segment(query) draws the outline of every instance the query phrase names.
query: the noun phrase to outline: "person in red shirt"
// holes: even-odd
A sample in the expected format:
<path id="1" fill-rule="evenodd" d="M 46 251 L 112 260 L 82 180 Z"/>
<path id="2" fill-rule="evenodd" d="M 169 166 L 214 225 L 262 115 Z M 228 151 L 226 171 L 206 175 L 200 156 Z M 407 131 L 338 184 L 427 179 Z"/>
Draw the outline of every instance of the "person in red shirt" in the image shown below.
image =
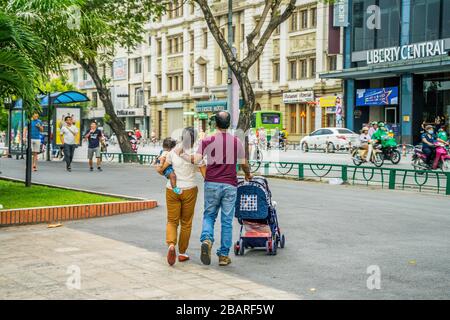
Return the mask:
<path id="1" fill-rule="evenodd" d="M 180 156 L 186 160 L 195 163 L 199 163 L 206 157 L 206 167 L 204 191 L 204 212 L 202 233 L 200 239 L 201 243 L 201 260 L 203 264 L 208 265 L 211 263 L 211 251 L 214 241 L 214 226 L 220 208 L 221 214 L 221 243 L 220 247 L 217 251 L 220 266 L 225 266 L 230 264 L 229 252 L 232 245 L 232 228 L 237 190 L 237 165 L 239 163 L 244 172 L 246 180 L 250 180 L 252 176 L 250 172 L 250 168 L 245 158 L 245 153 L 243 145 L 239 139 L 228 132 L 230 125 L 230 114 L 224 110 L 216 114 L 216 126 L 217 130 L 216 134 L 206 138 L 201 141 L 196 154 L 192 155 L 181 153 Z"/>
<path id="2" fill-rule="evenodd" d="M 135 127 L 134 130 L 135 136 L 137 140 L 140 140 L 142 137 L 142 135 L 139 129 Z"/>

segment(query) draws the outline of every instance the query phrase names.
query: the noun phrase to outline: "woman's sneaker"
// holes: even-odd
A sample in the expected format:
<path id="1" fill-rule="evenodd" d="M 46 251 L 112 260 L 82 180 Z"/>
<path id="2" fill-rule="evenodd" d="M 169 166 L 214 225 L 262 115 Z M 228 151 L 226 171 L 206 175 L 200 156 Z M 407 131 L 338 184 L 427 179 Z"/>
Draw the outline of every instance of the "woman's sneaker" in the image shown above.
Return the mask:
<path id="1" fill-rule="evenodd" d="M 204 240 L 201 245 L 201 256 L 200 258 L 202 263 L 206 265 L 210 265 L 211 261 L 211 254 L 212 242 L 209 240 Z"/>
<path id="2" fill-rule="evenodd" d="M 231 259 L 227 256 L 219 256 L 219 266 L 226 266 L 230 264 L 231 264 Z"/>
<path id="3" fill-rule="evenodd" d="M 190 259 L 188 255 L 186 254 L 179 254 L 178 258 L 179 262 L 184 262 L 189 260 Z"/>
<path id="4" fill-rule="evenodd" d="M 176 261 L 176 252 L 175 247 L 174 245 L 170 245 L 168 249 L 167 257 L 167 261 L 170 266 L 174 265 Z"/>

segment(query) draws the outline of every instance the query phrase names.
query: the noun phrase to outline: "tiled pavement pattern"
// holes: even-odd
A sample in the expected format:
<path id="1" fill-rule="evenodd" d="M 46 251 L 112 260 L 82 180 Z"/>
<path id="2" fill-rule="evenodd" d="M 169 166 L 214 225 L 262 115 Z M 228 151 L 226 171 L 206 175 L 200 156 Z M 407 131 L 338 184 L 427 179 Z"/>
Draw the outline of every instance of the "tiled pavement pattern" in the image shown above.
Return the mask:
<path id="1" fill-rule="evenodd" d="M 121 242 L 65 227 L 49 229 L 46 225 L 3 228 L 0 233 L 0 299 L 300 299 L 300 296 L 262 285 L 234 275 L 225 269 L 221 271 L 213 268 L 200 265 L 197 261 L 178 263 L 173 267 L 168 267 L 164 256 L 160 253 L 153 252 Z M 81 289 L 69 289 L 66 284 L 70 276 L 70 266 L 78 266 L 80 269 Z"/>

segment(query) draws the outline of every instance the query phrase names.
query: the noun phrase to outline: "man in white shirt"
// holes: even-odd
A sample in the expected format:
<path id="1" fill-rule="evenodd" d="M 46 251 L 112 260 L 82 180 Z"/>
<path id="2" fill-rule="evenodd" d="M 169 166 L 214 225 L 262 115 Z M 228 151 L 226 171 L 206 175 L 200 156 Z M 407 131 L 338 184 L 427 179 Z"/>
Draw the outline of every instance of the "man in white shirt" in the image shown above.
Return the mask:
<path id="1" fill-rule="evenodd" d="M 75 149 L 77 146 L 76 141 L 76 137 L 78 133 L 77 127 L 72 123 L 72 119 L 69 115 L 64 118 L 65 124 L 60 131 L 61 141 L 63 145 L 64 159 L 66 163 L 66 167 L 67 171 L 71 172 L 71 165 Z"/>

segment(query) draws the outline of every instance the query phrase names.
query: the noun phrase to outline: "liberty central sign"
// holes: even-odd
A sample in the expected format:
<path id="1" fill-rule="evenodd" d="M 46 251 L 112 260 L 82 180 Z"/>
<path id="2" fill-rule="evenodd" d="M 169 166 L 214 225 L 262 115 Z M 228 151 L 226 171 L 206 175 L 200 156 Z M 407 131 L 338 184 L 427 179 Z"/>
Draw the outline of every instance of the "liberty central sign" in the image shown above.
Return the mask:
<path id="1" fill-rule="evenodd" d="M 438 56 L 447 54 L 445 50 L 445 46 L 444 40 L 437 40 L 439 41 L 434 41 L 415 44 L 406 45 L 399 47 L 393 47 L 373 50 L 367 51 L 366 63 L 369 65 L 381 63 L 399 61 L 406 60 L 410 60 L 422 58 Z"/>

